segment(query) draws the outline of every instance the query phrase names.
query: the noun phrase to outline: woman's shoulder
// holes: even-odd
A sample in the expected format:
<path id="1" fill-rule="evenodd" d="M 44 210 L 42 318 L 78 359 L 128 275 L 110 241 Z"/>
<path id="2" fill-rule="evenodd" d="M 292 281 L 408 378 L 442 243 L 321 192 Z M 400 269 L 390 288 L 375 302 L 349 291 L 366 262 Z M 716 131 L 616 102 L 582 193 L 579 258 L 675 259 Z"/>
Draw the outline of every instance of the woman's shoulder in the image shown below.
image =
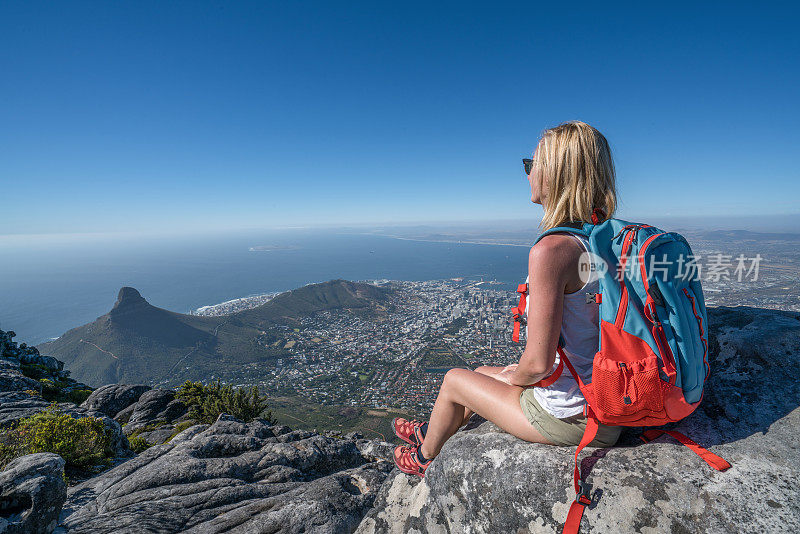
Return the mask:
<path id="1" fill-rule="evenodd" d="M 531 249 L 529 256 L 529 279 L 535 276 L 542 280 L 551 279 L 552 283 L 561 285 L 567 294 L 572 292 L 574 288 L 582 285 L 578 273 L 578 267 L 582 255 L 585 251 L 578 241 L 568 234 L 550 234 L 538 241 Z"/>
<path id="2" fill-rule="evenodd" d="M 528 260 L 528 277 L 531 281 L 534 277 L 545 283 L 557 284 L 567 295 L 584 286 L 579 274 L 579 268 L 581 257 L 586 250 L 572 235 L 560 234 L 548 234 L 532 247 Z"/>
<path id="3" fill-rule="evenodd" d="M 546 236 L 541 239 L 531 248 L 529 256 L 531 259 L 556 261 L 561 260 L 566 261 L 577 260 L 585 250 L 572 235 L 565 233 L 554 233 Z"/>

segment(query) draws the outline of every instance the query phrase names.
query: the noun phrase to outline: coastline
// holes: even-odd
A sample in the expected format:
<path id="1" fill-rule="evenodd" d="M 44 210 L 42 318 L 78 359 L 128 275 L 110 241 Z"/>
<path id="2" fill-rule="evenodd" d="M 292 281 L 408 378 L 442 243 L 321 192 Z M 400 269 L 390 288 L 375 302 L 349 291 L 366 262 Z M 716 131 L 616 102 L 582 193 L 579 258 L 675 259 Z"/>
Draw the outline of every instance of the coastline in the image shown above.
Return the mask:
<path id="1" fill-rule="evenodd" d="M 436 239 L 431 239 L 408 237 L 399 236 L 387 234 L 364 233 L 354 234 L 375 237 L 384 237 L 401 240 L 408 241 L 439 243 L 464 244 L 498 246 L 509 246 L 530 248 L 533 244 L 509 243 L 483 242 L 483 241 L 456 240 Z"/>

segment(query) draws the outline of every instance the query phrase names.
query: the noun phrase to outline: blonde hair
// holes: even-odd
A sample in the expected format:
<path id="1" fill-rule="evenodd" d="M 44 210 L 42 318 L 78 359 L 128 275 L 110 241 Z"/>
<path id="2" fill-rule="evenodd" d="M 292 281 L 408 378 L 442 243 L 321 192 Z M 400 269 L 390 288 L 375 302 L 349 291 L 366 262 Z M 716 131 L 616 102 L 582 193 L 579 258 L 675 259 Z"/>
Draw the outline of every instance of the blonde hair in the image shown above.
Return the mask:
<path id="1" fill-rule="evenodd" d="M 601 220 L 612 217 L 616 208 L 617 198 L 614 166 L 609 145 L 605 137 L 594 127 L 579 121 L 571 121 L 544 131 L 536 152 L 537 175 L 542 186 L 547 185 L 546 198 L 542 198 L 544 213 L 540 226 L 545 230 L 570 222 L 591 222 L 593 210 L 602 210 Z"/>

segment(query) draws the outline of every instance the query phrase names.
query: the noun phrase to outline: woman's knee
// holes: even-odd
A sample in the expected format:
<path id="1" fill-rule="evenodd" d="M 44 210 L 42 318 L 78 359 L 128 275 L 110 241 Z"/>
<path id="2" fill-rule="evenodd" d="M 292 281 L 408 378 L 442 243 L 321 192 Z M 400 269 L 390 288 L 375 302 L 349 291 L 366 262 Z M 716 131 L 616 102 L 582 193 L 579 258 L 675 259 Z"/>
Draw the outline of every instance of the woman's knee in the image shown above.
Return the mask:
<path id="1" fill-rule="evenodd" d="M 445 374 L 442 386 L 442 389 L 456 387 L 464 382 L 468 377 L 468 376 L 473 374 L 473 372 L 466 369 L 456 368 L 451 369 Z"/>

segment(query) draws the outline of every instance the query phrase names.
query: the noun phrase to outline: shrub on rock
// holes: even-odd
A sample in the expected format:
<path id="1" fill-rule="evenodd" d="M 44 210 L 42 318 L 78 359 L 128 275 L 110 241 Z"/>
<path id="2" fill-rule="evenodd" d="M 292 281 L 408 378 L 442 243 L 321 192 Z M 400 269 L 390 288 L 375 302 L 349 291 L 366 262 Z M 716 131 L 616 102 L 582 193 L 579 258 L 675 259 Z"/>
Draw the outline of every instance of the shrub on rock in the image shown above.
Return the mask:
<path id="1" fill-rule="evenodd" d="M 197 424 L 194 420 L 188 420 L 187 421 L 183 421 L 177 424 L 174 428 L 172 433 L 167 440 L 168 443 L 173 438 L 183 431 Z"/>
<path id="2" fill-rule="evenodd" d="M 133 451 L 138 454 L 146 450 L 152 446 L 152 444 L 142 437 L 138 435 L 131 437 L 129 439 L 130 446 Z"/>
<path id="3" fill-rule="evenodd" d="M 74 418 L 63 412 L 54 404 L 45 410 L 26 418 L 21 419 L 14 425 L 0 432 L 0 466 L 5 465 L 13 459 L 24 455 L 45 452 L 56 453 L 65 460 L 67 467 L 79 469 L 85 469 L 94 465 L 107 463 L 113 452 L 111 448 L 111 440 L 101 419 L 93 417 Z"/>
<path id="4" fill-rule="evenodd" d="M 66 400 L 75 404 L 79 405 L 86 401 L 86 400 L 92 393 L 92 389 L 75 389 L 66 394 Z"/>
<path id="5" fill-rule="evenodd" d="M 206 386 L 201 382 L 186 381 L 176 393 L 176 397 L 184 402 L 189 409 L 189 416 L 200 423 L 213 424 L 222 413 L 228 414 L 244 422 L 249 422 L 256 418 L 262 418 L 274 423 L 271 412 L 266 412 L 268 405 L 267 400 L 259 392 L 257 387 L 245 388 L 234 388 L 230 384 L 222 386 L 219 380 L 214 383 Z"/>

